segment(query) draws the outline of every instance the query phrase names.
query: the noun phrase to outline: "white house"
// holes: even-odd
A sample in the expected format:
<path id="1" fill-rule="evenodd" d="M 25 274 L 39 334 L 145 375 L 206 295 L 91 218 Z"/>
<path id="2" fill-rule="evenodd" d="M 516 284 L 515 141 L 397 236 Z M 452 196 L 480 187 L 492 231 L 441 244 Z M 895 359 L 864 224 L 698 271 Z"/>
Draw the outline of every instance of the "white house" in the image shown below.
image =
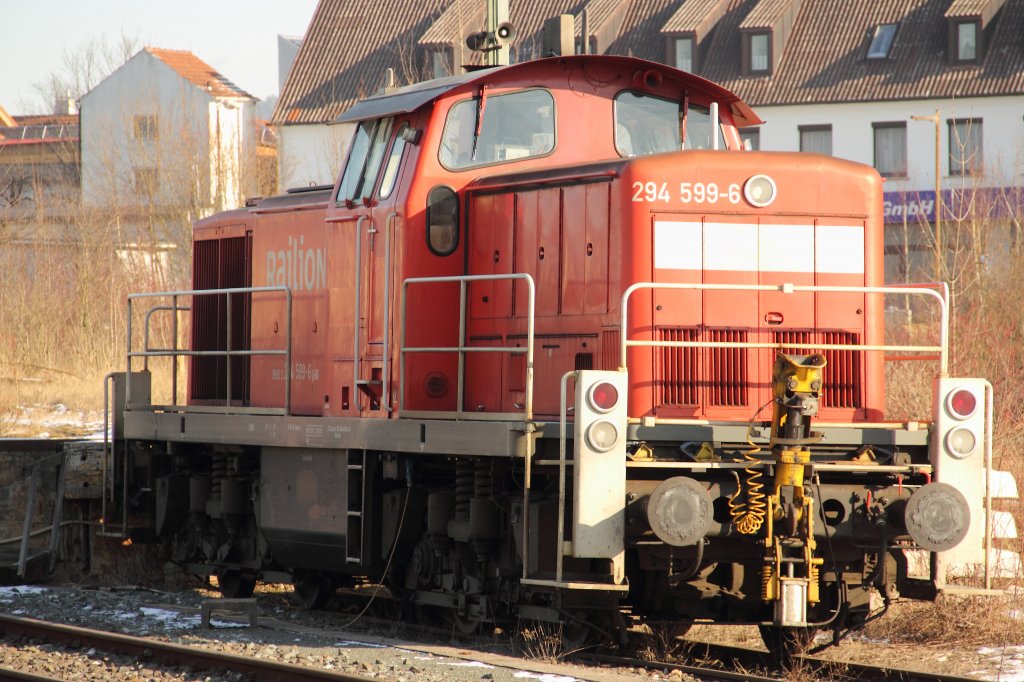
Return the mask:
<path id="1" fill-rule="evenodd" d="M 257 137 L 254 110 L 256 100 L 190 52 L 145 47 L 81 98 L 81 131 L 82 199 L 84 206 L 112 206 L 189 207 L 199 215 L 241 205 L 246 195 L 254 193 Z"/>

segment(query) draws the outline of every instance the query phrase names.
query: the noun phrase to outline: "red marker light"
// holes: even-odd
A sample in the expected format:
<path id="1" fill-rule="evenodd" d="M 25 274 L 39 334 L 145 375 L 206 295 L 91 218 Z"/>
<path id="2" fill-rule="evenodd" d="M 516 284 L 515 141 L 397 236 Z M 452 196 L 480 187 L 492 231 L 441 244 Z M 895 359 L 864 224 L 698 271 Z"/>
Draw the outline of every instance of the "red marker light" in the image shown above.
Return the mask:
<path id="1" fill-rule="evenodd" d="M 964 419 L 973 415 L 977 407 L 977 399 L 972 391 L 965 389 L 959 389 L 951 394 L 948 399 L 947 405 L 953 416 L 960 419 Z"/>
<path id="2" fill-rule="evenodd" d="M 602 382 L 591 388 L 590 395 L 590 401 L 594 409 L 604 412 L 611 410 L 615 406 L 618 401 L 618 391 L 613 384 L 606 382 Z"/>

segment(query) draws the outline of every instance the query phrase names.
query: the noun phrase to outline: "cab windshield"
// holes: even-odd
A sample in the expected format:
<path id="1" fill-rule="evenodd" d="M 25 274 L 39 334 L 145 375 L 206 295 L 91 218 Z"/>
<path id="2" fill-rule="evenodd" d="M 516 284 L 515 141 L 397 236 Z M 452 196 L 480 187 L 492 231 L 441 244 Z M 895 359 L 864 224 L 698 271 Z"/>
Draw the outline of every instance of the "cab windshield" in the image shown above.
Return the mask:
<path id="1" fill-rule="evenodd" d="M 555 148 L 554 100 L 547 90 L 536 89 L 499 95 L 479 96 L 456 103 L 449 111 L 442 136 L 439 159 L 444 168 L 455 170 L 546 155 Z"/>
<path id="2" fill-rule="evenodd" d="M 708 108 L 691 104 L 685 110 L 682 102 L 663 99 L 626 90 L 615 97 L 615 146 L 620 155 L 626 157 L 642 156 L 684 149 L 711 149 L 711 122 Z M 685 130 L 685 139 L 681 145 L 681 138 Z"/>

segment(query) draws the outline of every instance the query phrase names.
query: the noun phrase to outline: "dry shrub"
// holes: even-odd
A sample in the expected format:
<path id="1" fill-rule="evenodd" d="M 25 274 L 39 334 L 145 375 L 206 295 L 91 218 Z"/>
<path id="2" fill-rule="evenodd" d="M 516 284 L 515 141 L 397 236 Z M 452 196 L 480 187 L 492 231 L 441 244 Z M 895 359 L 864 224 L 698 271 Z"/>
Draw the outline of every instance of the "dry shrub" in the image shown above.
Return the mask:
<path id="1" fill-rule="evenodd" d="M 562 636 L 561 626 L 550 623 L 540 622 L 535 622 L 530 625 L 519 628 L 513 642 L 513 648 L 524 658 L 554 663 L 563 659 L 568 653 L 565 648 Z"/>
<path id="2" fill-rule="evenodd" d="M 168 251 L 164 236 L 147 243 L 140 240 L 132 250 L 117 247 L 127 241 L 115 214 L 82 209 L 67 223 L 56 224 L 43 219 L 28 224 L 18 240 L 5 243 L 0 230 L 0 308 L 4 313 L 4 327 L 0 332 L 0 430 L 18 405 L 48 405 L 60 403 L 74 410 L 100 411 L 103 394 L 102 378 L 106 373 L 125 369 L 126 301 L 128 292 L 188 287 L 191 249 L 186 239 Z M 152 343 L 169 347 L 169 318 L 155 319 Z M 135 319 L 136 346 L 142 331 L 141 315 Z M 181 329 L 179 338 L 186 338 L 187 329 Z M 7 217 L 0 208 L 0 224 Z M 182 216 L 186 234 L 188 220 Z"/>
<path id="3" fill-rule="evenodd" d="M 990 646 L 1019 645 L 1024 639 L 1024 621 L 1020 597 L 960 596 L 943 594 L 934 603 L 902 602 L 885 617 L 872 622 L 865 629 L 864 634 L 869 637 L 919 644 L 969 646 Z"/>

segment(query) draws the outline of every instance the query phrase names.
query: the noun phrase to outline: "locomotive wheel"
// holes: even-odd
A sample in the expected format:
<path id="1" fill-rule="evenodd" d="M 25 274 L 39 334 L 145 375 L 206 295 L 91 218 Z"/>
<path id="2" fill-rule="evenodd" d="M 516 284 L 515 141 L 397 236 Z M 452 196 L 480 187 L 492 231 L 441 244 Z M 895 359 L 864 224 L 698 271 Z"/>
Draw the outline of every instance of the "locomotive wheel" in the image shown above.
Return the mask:
<path id="1" fill-rule="evenodd" d="M 561 636 L 565 652 L 571 652 L 582 649 L 596 641 L 596 631 L 591 627 L 586 614 L 580 611 L 573 611 L 562 621 Z"/>
<path id="2" fill-rule="evenodd" d="M 782 665 L 788 664 L 796 656 L 803 654 L 812 644 L 818 629 L 813 627 L 788 627 L 759 625 L 758 630 L 764 644 L 775 661 Z"/>
<path id="3" fill-rule="evenodd" d="M 305 577 L 298 580 L 293 586 L 295 596 L 302 608 L 306 610 L 318 610 L 323 609 L 334 595 L 336 590 L 333 582 L 325 578 Z"/>
<path id="4" fill-rule="evenodd" d="M 248 598 L 252 596 L 257 582 L 255 577 L 247 576 L 236 570 L 228 570 L 217 574 L 218 582 L 221 594 L 225 598 L 233 599 L 240 598 Z"/>
<path id="5" fill-rule="evenodd" d="M 465 615 L 462 615 L 451 609 L 450 617 L 457 633 L 466 636 L 471 636 L 476 634 L 480 631 L 482 623 L 480 619 Z"/>

